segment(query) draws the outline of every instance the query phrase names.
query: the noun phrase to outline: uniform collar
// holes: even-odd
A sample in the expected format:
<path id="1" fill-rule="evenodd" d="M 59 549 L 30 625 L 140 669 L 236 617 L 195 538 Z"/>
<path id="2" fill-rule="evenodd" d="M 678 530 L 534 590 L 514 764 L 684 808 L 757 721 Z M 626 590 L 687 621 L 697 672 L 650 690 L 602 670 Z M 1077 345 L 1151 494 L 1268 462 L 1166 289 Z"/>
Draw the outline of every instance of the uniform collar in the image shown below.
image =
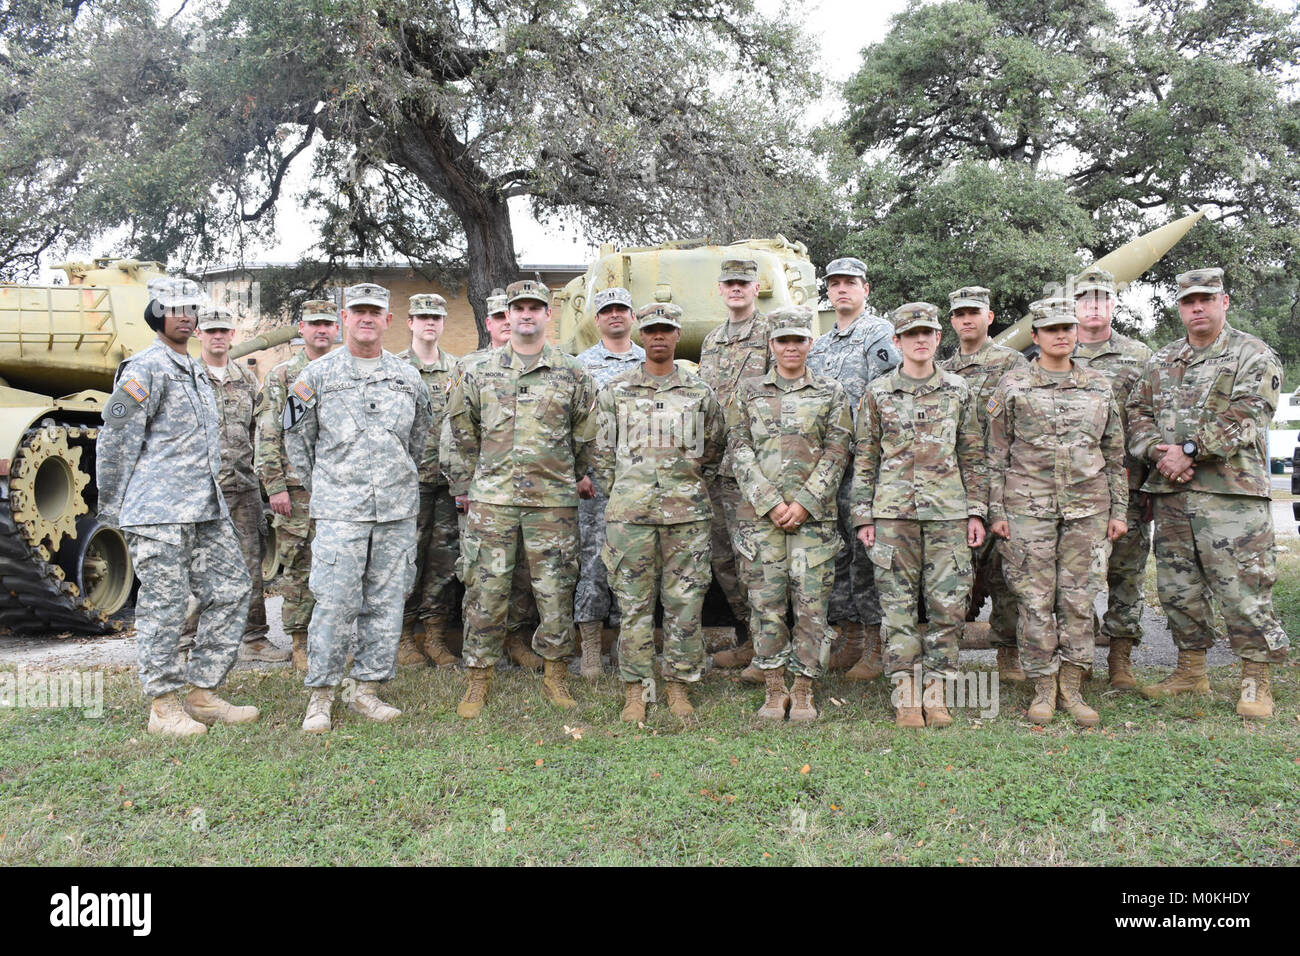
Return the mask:
<path id="1" fill-rule="evenodd" d="M 729 316 L 722 325 L 722 341 L 727 342 L 733 342 L 748 338 L 759 315 L 756 307 L 748 318 L 734 327 L 738 330 L 733 333 L 730 331 L 733 327 Z"/>
<path id="2" fill-rule="evenodd" d="M 1082 387 L 1081 374 L 1082 366 L 1072 361 L 1069 378 L 1063 381 L 1058 381 L 1050 376 L 1056 373 L 1049 373 L 1042 368 L 1037 359 L 1029 363 L 1031 379 L 1029 385 L 1034 386 L 1052 385 L 1058 387 Z"/>
<path id="3" fill-rule="evenodd" d="M 831 327 L 830 333 L 837 337 L 844 337 L 852 334 L 859 324 L 871 314 L 869 307 L 864 305 L 863 310 L 853 320 L 848 326 L 842 329 L 838 325 L 838 317 Z"/>
<path id="4" fill-rule="evenodd" d="M 896 366 L 890 373 L 889 387 L 891 391 L 902 391 L 917 395 L 927 394 L 938 389 L 943 382 L 942 373 L 936 366 L 935 372 L 925 383 L 920 383 L 905 377 L 900 366 Z"/>
<path id="5" fill-rule="evenodd" d="M 195 365 L 203 365 L 187 352 L 183 355 L 172 348 L 158 336 L 155 341 L 155 345 L 164 352 L 167 357 L 176 364 L 192 374 L 196 371 Z"/>
<path id="6" fill-rule="evenodd" d="M 1089 358 L 1093 358 L 1105 354 L 1118 353 L 1120 349 L 1120 343 L 1117 339 L 1117 334 L 1112 330 L 1110 336 L 1105 340 L 1093 343 L 1077 343 L 1074 354 Z"/>
<path id="7" fill-rule="evenodd" d="M 953 357 L 954 367 L 963 368 L 972 365 L 982 365 L 987 358 L 992 352 L 996 345 L 991 336 L 986 338 L 982 345 L 975 352 L 968 355 L 961 353 L 959 344 L 958 350 Z"/>
<path id="8" fill-rule="evenodd" d="M 520 372 L 524 372 L 524 365 L 513 349 L 512 345 L 508 344 L 497 349 L 497 363 L 503 367 L 508 367 Z M 537 361 L 529 371 L 534 371 L 544 366 L 553 368 L 558 364 L 555 359 L 555 350 L 549 343 L 545 343 Z"/>
<path id="9" fill-rule="evenodd" d="M 762 381 L 766 384 L 771 384 L 778 387 L 784 387 L 789 391 L 794 391 L 807 387 L 818 388 L 819 384 L 812 374 L 810 369 L 806 366 L 802 377 L 787 384 L 786 381 L 779 380 L 780 373 L 778 367 L 774 364 L 764 376 Z"/>
<path id="10" fill-rule="evenodd" d="M 346 365 L 350 369 L 353 376 L 358 378 L 369 377 L 363 374 L 357 363 L 357 357 L 345 346 L 338 351 L 346 352 Z M 382 370 L 387 364 L 387 359 L 391 357 L 391 354 L 381 348 L 381 353 L 378 358 L 379 364 L 376 370 Z"/>
<path id="11" fill-rule="evenodd" d="M 630 348 L 625 352 L 614 352 L 607 347 L 602 340 L 597 342 L 589 351 L 601 359 L 612 359 L 622 362 L 641 362 L 644 354 L 638 354 L 639 347 L 634 342 L 630 342 Z"/>
<path id="12" fill-rule="evenodd" d="M 664 390 L 685 385 L 680 367 L 674 365 L 673 371 L 662 383 L 654 379 L 646 369 L 644 362 L 640 362 L 632 373 L 629 379 L 630 384 L 652 388 L 658 390 Z"/>
<path id="13" fill-rule="evenodd" d="M 1175 359 L 1188 365 L 1193 365 L 1221 355 L 1226 348 L 1228 337 L 1233 330 L 1231 326 L 1225 321 L 1224 325 L 1216 339 L 1211 344 L 1198 354 L 1196 349 L 1190 345 L 1190 340 L 1184 338 Z"/>
<path id="14" fill-rule="evenodd" d="M 419 371 L 450 371 L 453 365 L 445 348 L 439 347 L 439 358 L 437 362 L 426 365 L 410 347 L 400 355 Z"/>

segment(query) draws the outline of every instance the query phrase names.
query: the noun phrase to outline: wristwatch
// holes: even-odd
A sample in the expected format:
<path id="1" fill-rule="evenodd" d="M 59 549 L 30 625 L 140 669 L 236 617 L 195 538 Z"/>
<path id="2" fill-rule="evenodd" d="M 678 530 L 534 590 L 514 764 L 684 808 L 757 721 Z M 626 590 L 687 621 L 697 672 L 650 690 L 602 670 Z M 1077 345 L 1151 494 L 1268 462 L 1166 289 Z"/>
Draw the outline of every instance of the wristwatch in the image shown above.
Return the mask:
<path id="1" fill-rule="evenodd" d="M 1192 459 L 1195 459 L 1199 450 L 1197 443 L 1193 440 L 1188 440 L 1183 443 L 1181 447 L 1182 452 L 1188 457 Z"/>

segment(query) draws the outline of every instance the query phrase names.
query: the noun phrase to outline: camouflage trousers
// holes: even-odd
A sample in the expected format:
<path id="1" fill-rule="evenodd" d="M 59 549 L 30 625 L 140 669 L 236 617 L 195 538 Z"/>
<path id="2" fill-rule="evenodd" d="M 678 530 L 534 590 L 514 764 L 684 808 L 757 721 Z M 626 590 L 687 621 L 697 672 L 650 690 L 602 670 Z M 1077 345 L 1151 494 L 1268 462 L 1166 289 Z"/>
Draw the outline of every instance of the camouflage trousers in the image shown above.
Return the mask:
<path id="1" fill-rule="evenodd" d="M 827 624 L 826 611 L 834 579 L 834 560 L 842 545 L 834 521 L 808 522 L 790 534 L 765 521 L 742 523 L 741 533 L 751 542 L 755 553 L 754 570 L 749 596 L 757 626 L 753 634 L 756 667 L 763 670 L 784 667 L 793 674 L 817 678 L 823 675 L 828 662 L 833 635 Z M 793 635 L 785 620 L 791 604 L 794 614 Z"/>
<path id="2" fill-rule="evenodd" d="M 280 540 L 278 544 L 282 567 L 278 588 L 283 597 L 281 613 L 284 629 L 288 634 L 307 632 L 316 603 L 308 585 L 312 562 L 312 544 L 315 534 L 315 525 L 308 515 L 309 495 L 305 489 L 291 486 L 288 490 L 292 510 L 289 516 L 275 515 L 274 522 Z"/>
<path id="3" fill-rule="evenodd" d="M 535 629 L 540 620 L 533 594 L 528 564 L 523 554 L 522 541 L 517 548 L 515 568 L 512 578 L 507 616 L 507 631 L 511 634 L 520 636 Z M 466 586 L 468 574 L 463 546 L 458 545 L 460 553 L 455 570 L 456 577 Z M 457 517 L 460 542 L 465 541 L 467 518 L 463 512 L 459 512 Z M 468 591 L 460 596 L 463 609 Z M 463 616 L 463 629 L 467 624 L 467 619 Z"/>
<path id="4" fill-rule="evenodd" d="M 751 619 L 747 598 L 748 586 L 746 578 L 747 561 L 735 548 L 735 537 L 737 529 L 737 509 L 742 497 L 736 478 L 718 475 L 707 487 L 713 511 L 711 522 L 711 566 L 713 579 L 717 581 L 736 619 L 749 622 L 751 634 L 756 627 Z"/>
<path id="5" fill-rule="evenodd" d="M 1040 518 L 1009 515 L 1010 539 L 999 544 L 1003 552 L 1003 569 L 1018 604 L 1018 645 L 1021 664 L 1028 678 L 1045 677 L 1057 672 L 1062 661 L 1090 669 L 1094 659 L 1093 600 L 1101 589 L 1110 549 L 1106 536 L 1108 512 L 1076 519 Z"/>
<path id="6" fill-rule="evenodd" d="M 576 623 L 602 622 L 613 613 L 612 624 L 619 627 L 619 605 L 613 598 L 605 564 L 602 558 L 602 551 L 606 536 L 605 514 L 608 498 L 598 491 L 593 499 L 580 499 L 578 509 L 580 548 L 580 571 L 574 597 L 574 619 Z"/>
<path id="7" fill-rule="evenodd" d="M 416 578 L 404 611 L 407 620 L 417 617 L 421 620 L 446 620 L 451 617 L 455 602 L 455 588 L 456 568 L 459 555 L 459 531 L 455 503 L 446 486 L 421 482 L 419 488 L 419 508 L 416 520 Z"/>
<path id="8" fill-rule="evenodd" d="M 262 545 L 265 520 L 261 496 L 257 489 L 248 489 L 241 492 L 223 492 L 240 547 L 251 581 L 250 602 L 243 637 L 244 642 L 264 640 L 268 632 L 262 571 Z M 187 649 L 192 645 L 198 624 L 198 608 L 194 603 L 192 612 L 187 617 L 182 632 L 182 645 Z"/>
<path id="9" fill-rule="evenodd" d="M 562 660 L 573 653 L 573 595 L 578 573 L 578 508 L 529 508 L 472 502 L 461 548 L 466 587 L 464 660 L 468 667 L 492 667 L 502 655 L 517 566 L 526 562 L 532 583 L 531 591 L 541 618 L 531 643 L 535 652 L 547 660 Z"/>
<path id="10" fill-rule="evenodd" d="M 1142 636 L 1141 615 L 1143 604 L 1143 578 L 1148 556 L 1151 549 L 1151 522 L 1142 520 L 1144 494 L 1132 489 L 1126 515 L 1127 533 L 1113 543 L 1107 570 L 1108 601 L 1106 614 L 1098 626 L 1094 619 L 1094 629 L 1110 638 L 1125 638 L 1139 644 Z"/>
<path id="11" fill-rule="evenodd" d="M 416 521 L 414 517 L 385 522 L 318 519 L 314 522 L 316 535 L 309 585 L 316 602 L 308 630 L 308 671 L 305 684 L 310 687 L 333 687 L 339 685 L 345 676 L 346 660 L 354 625 L 357 643 L 351 675 L 357 681 L 387 681 L 393 676 L 402 623 L 403 604 L 414 582 Z"/>
<path id="12" fill-rule="evenodd" d="M 624 683 L 653 679 L 655 598 L 663 605 L 664 678 L 689 683 L 701 678 L 705 655 L 701 617 L 702 605 L 709 586 L 711 521 L 702 520 L 668 525 L 646 525 L 612 521 L 607 525 L 602 557 L 622 613 L 618 642 L 619 671 Z"/>
<path id="13" fill-rule="evenodd" d="M 990 617 L 990 642 L 992 646 L 1016 646 L 1017 611 L 1015 597 L 1006 581 L 1003 566 L 1001 549 L 996 543 L 998 539 L 994 538 L 971 553 L 976 579 L 982 582 L 991 602 Z"/>
<path id="14" fill-rule="evenodd" d="M 1184 650 L 1209 649 L 1218 635 L 1214 627 L 1213 606 L 1217 605 L 1222 616 L 1231 648 L 1242 660 L 1276 663 L 1284 662 L 1289 642 L 1272 604 L 1272 589 L 1276 579 L 1273 524 L 1268 499 L 1188 491 L 1155 495 L 1155 549 L 1158 593 L 1177 647 Z"/>
<path id="15" fill-rule="evenodd" d="M 972 553 L 967 543 L 967 521 L 875 519 L 875 543 L 868 553 L 874 566 L 883 614 L 881 630 L 883 668 L 887 674 L 911 671 L 920 663 L 925 677 L 956 678 L 960 637 L 964 623 L 973 581 Z M 918 598 L 924 596 L 928 623 L 918 623 Z"/>
<path id="16" fill-rule="evenodd" d="M 233 526 L 227 517 L 190 524 L 145 525 L 123 528 L 140 585 L 135 618 L 139 674 L 145 694 L 153 698 L 182 688 L 187 683 L 207 690 L 220 686 L 235 663 L 248 612 L 251 582 Z M 177 647 L 190 593 L 198 597 L 200 608 L 197 636 L 187 664 L 183 669 Z"/>
<path id="17" fill-rule="evenodd" d="M 835 560 L 835 578 L 826 616 L 832 625 L 856 620 L 868 628 L 880 625 L 882 618 L 881 602 L 875 580 L 873 566 L 852 525 L 850 495 L 854 459 L 850 457 L 846 471 L 837 493 L 837 524 L 844 546 Z"/>

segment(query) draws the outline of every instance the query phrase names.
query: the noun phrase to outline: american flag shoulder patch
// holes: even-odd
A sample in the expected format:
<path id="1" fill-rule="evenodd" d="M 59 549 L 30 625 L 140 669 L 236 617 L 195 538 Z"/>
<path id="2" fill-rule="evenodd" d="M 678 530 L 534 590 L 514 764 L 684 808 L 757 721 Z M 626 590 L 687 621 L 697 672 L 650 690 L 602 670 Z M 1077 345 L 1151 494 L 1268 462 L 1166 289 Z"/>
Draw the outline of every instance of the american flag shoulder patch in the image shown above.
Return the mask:
<path id="1" fill-rule="evenodd" d="M 142 403 L 147 399 L 149 393 L 138 380 L 130 379 L 123 383 L 121 387 L 123 391 L 137 402 Z"/>
<path id="2" fill-rule="evenodd" d="M 307 403 L 311 401 L 314 396 L 314 391 L 308 384 L 302 381 L 297 381 L 294 385 L 292 390 L 295 396 L 302 402 Z"/>

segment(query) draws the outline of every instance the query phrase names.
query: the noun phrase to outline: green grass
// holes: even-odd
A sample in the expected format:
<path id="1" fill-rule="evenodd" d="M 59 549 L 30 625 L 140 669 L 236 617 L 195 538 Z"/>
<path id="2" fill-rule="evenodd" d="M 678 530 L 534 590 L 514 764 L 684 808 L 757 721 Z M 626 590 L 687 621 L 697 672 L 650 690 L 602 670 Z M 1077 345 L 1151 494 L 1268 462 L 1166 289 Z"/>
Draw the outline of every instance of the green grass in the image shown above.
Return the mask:
<path id="1" fill-rule="evenodd" d="M 286 670 L 236 672 L 227 696 L 263 707 L 263 719 L 250 727 L 219 727 L 195 741 L 160 740 L 145 734 L 146 706 L 130 670 L 105 674 L 105 714 L 97 720 L 72 710 L 0 711 L 0 864 L 423 864 L 640 863 L 663 864 L 1300 864 L 1295 795 L 1300 786 L 1300 698 L 1294 654 L 1290 666 L 1274 669 L 1278 717 L 1255 725 L 1235 717 L 1236 668 L 1213 670 L 1214 699 L 1157 704 L 1089 682 L 1085 694 L 1101 713 L 1102 727 L 1082 732 L 1060 714 L 1046 730 L 1033 730 L 1023 717 L 1030 690 L 1003 687 L 1001 715 L 982 721 L 966 710 L 947 731 L 896 731 L 883 681 L 866 687 L 832 679 L 820 686 L 824 718 L 810 727 L 760 725 L 753 716 L 762 691 L 714 674 L 696 689 L 697 719 L 686 726 L 657 706 L 643 729 L 619 724 L 620 686 L 611 674 L 592 686 L 573 678 L 578 714 L 558 714 L 540 700 L 537 677 L 512 670 L 498 675 L 483 719 L 464 723 L 453 712 L 465 678 L 456 674 L 402 672 L 383 694 L 406 711 L 395 723 L 375 726 L 336 707 L 336 729 L 324 738 L 299 733 L 307 692 Z M 1275 600 L 1290 634 L 1300 633 L 1300 555 L 1284 555 Z"/>

